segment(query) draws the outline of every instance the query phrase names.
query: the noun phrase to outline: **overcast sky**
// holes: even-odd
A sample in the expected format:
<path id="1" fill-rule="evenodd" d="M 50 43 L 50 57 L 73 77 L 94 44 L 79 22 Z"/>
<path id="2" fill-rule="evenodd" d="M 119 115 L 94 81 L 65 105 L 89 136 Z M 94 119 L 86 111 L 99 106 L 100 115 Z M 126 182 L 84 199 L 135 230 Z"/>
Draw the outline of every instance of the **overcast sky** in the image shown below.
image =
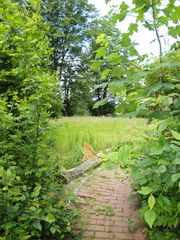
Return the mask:
<path id="1" fill-rule="evenodd" d="M 135 40 L 139 45 L 136 47 L 141 54 L 147 54 L 152 57 L 153 56 L 158 56 L 159 52 L 159 48 L 157 42 L 150 44 L 150 42 L 154 40 L 156 36 L 155 33 L 156 32 L 146 30 L 144 27 L 142 27 L 138 30 L 140 31 L 136 34 L 134 34 L 133 40 Z M 110 9 L 110 5 L 119 5 L 124 1 L 122 0 L 112 0 L 110 4 L 106 5 L 105 1 L 103 0 L 87 0 L 90 2 L 88 3 L 94 4 L 99 11 L 101 16 L 108 14 L 108 12 Z M 135 22 L 135 18 L 131 17 L 127 17 L 123 22 L 118 23 L 118 27 L 121 31 L 122 32 L 126 32 L 128 27 L 130 23 Z M 163 44 L 165 49 L 163 50 L 168 50 L 168 47 L 171 42 L 172 45 L 172 38 L 170 41 L 170 39 L 166 37 L 166 39 L 165 37 L 166 43 Z M 125 2 L 131 5 L 132 0 L 126 0 Z M 165 29 L 161 29 L 161 33 L 159 34 L 165 34 Z M 163 0 L 164 2 L 167 0 Z"/>

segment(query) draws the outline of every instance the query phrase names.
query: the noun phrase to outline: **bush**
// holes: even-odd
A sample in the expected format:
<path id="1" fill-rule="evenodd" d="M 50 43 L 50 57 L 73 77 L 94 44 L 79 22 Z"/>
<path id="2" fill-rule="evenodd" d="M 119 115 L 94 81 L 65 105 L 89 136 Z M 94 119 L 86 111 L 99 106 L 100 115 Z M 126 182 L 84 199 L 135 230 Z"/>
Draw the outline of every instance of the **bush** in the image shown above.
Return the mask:
<path id="1" fill-rule="evenodd" d="M 0 239 L 4 240 L 51 239 L 73 239 L 71 232 L 71 226 L 77 213 L 67 210 L 67 203 L 62 200 L 62 185 L 55 177 L 55 173 L 60 172 L 59 167 L 48 151 L 48 147 L 46 142 L 48 125 L 47 122 L 51 100 L 50 96 L 53 96 L 55 77 L 49 74 L 49 56 L 51 51 L 48 48 L 48 40 L 45 34 L 49 27 L 42 20 L 40 14 L 39 1 L 29 1 L 22 4 L 11 1 L 2 0 L 0 3 L 1 12 L 0 19 L 0 41 L 3 45 L 0 49 L 1 78 L 0 101 L 0 205 Z"/>
<path id="2" fill-rule="evenodd" d="M 150 239 L 157 240 L 165 239 L 168 240 L 178 240 L 180 236 L 179 220 L 180 210 L 179 196 L 180 190 L 180 164 L 179 160 L 180 158 L 180 147 L 179 142 L 180 138 L 179 129 L 179 106 L 178 99 L 179 95 L 178 72 L 176 65 L 178 57 L 178 52 L 175 51 L 169 54 L 163 59 L 164 63 L 160 64 L 156 63 L 151 65 L 149 75 L 146 79 L 146 86 L 145 93 L 147 94 L 147 98 L 141 99 L 139 103 L 139 109 L 144 109 L 151 120 L 150 129 L 146 137 L 146 141 L 144 145 L 141 149 L 142 155 L 135 163 L 132 167 L 132 174 L 135 185 L 135 188 L 141 196 L 142 203 L 140 211 L 141 216 L 149 226 L 149 235 Z"/>

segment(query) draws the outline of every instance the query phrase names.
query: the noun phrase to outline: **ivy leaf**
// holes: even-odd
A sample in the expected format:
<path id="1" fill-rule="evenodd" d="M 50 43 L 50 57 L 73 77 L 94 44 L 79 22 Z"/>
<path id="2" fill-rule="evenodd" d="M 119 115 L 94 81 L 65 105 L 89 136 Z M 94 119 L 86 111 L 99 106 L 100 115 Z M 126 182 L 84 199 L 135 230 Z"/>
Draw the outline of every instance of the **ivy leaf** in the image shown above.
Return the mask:
<path id="1" fill-rule="evenodd" d="M 147 210 L 144 215 L 145 220 L 150 227 L 151 229 L 154 222 L 156 219 L 156 213 L 152 210 Z"/>
<path id="2" fill-rule="evenodd" d="M 149 195 L 148 201 L 148 205 L 150 209 L 151 211 L 154 206 L 155 204 L 155 199 L 153 195 L 151 195 L 150 197 Z"/>
<path id="3" fill-rule="evenodd" d="M 178 132 L 171 130 L 171 132 L 173 136 L 175 139 L 180 141 L 180 134 Z"/>
<path id="4" fill-rule="evenodd" d="M 97 103 L 94 104 L 93 109 L 96 109 L 100 107 L 101 106 L 105 105 L 108 101 L 108 99 L 106 98 L 102 100 L 97 102 Z"/>
<path id="5" fill-rule="evenodd" d="M 152 188 L 151 188 L 147 186 L 148 187 L 142 187 L 140 188 L 142 189 L 137 192 L 140 193 L 142 195 L 147 195 L 153 191 Z"/>

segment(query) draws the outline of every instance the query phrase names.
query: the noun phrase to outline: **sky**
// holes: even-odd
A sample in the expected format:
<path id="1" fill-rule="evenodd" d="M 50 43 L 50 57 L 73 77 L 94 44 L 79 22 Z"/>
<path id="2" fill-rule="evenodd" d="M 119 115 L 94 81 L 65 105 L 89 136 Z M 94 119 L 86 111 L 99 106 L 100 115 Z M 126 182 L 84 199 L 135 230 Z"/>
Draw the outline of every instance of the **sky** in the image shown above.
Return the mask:
<path id="1" fill-rule="evenodd" d="M 156 38 L 155 32 L 153 31 L 149 31 L 142 26 L 141 26 L 138 33 L 134 34 L 133 39 L 133 40 L 139 44 L 136 47 L 140 54 L 147 54 L 151 57 L 158 56 L 159 54 L 159 49 L 157 41 L 153 43 L 149 44 Z M 90 4 L 94 4 L 99 11 L 101 16 L 106 15 L 110 9 L 110 5 L 119 5 L 124 1 L 122 0 L 112 0 L 110 4 L 107 5 L 104 0 L 88 0 Z M 130 23 L 135 22 L 135 18 L 129 16 L 122 22 L 118 22 L 117 26 L 121 31 L 122 32 L 126 32 L 128 27 Z M 163 42 L 164 48 L 164 50 L 168 50 L 169 44 L 173 44 L 173 40 L 167 37 L 165 38 L 166 42 Z M 159 35 L 167 33 L 166 32 L 166 30 L 162 28 Z M 132 0 L 126 0 L 125 2 L 131 5 Z"/>

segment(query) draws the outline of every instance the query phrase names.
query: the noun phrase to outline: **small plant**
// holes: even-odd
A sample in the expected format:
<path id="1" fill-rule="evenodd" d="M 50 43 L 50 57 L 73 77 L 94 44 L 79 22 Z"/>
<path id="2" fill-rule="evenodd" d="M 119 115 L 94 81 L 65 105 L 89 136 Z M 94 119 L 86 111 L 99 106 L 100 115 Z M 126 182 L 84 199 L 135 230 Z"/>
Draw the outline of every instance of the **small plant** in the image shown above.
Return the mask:
<path id="1" fill-rule="evenodd" d="M 104 215 L 109 216 L 114 216 L 115 212 L 114 214 L 114 209 L 112 205 L 108 204 L 104 204 L 106 205 L 100 205 L 102 206 L 96 205 L 95 207 L 96 215 L 102 215 L 100 214 Z"/>
<path id="2" fill-rule="evenodd" d="M 138 231 L 139 225 L 138 223 L 133 221 L 131 218 L 132 217 L 128 217 L 127 221 L 128 225 L 128 231 L 131 233 L 136 231 L 137 229 Z"/>

